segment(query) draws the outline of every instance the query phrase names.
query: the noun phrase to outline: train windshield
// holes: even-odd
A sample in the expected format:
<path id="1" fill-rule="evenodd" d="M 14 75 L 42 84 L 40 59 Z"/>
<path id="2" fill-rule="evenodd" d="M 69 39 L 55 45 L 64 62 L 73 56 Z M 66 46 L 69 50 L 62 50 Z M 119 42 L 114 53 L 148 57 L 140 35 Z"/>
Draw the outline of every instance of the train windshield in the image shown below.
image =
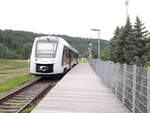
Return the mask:
<path id="1" fill-rule="evenodd" d="M 58 43 L 57 41 L 38 41 L 36 45 L 36 57 L 43 58 L 54 58 L 56 54 L 57 47 Z"/>

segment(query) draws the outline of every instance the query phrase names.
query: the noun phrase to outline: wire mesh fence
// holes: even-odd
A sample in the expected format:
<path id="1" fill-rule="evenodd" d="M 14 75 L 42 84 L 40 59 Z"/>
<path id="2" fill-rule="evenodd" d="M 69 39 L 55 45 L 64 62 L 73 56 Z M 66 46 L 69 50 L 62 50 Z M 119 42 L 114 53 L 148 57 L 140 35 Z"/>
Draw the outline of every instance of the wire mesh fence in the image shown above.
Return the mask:
<path id="1" fill-rule="evenodd" d="M 108 61 L 100 61 L 93 59 L 94 60 L 90 60 L 89 63 L 98 76 L 99 76 L 108 87 L 112 89 L 112 91 L 118 98 L 128 109 L 134 113 L 150 113 L 150 69 L 148 68 L 138 67 L 135 65 L 130 65 L 115 63 Z"/>

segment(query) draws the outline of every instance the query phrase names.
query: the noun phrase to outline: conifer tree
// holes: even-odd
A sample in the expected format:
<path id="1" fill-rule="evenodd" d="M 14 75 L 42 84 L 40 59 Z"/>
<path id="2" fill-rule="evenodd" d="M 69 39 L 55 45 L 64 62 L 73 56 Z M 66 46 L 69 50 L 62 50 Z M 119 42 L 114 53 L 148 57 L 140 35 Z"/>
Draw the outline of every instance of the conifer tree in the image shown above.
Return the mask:
<path id="1" fill-rule="evenodd" d="M 125 45 L 127 45 L 126 40 L 126 39 L 130 34 L 132 31 L 132 26 L 130 22 L 130 18 L 128 16 L 126 23 L 126 24 L 122 29 L 119 35 L 119 37 L 117 41 L 118 44 L 116 48 L 117 48 L 118 59 L 117 57 L 117 59 L 119 63 L 127 63 L 126 52 Z"/>
<path id="2" fill-rule="evenodd" d="M 134 43 L 135 38 L 133 34 L 133 30 L 132 26 L 130 22 L 130 18 L 128 16 L 127 21 L 125 27 L 126 34 L 125 38 L 124 47 L 124 55 L 126 63 L 125 61 L 125 63 L 130 64 L 134 64 L 133 61 L 134 63 L 133 59 L 134 61 L 134 56 L 135 54 L 133 50 L 134 49 L 134 45 L 135 41 Z"/>
<path id="3" fill-rule="evenodd" d="M 110 40 L 109 53 L 109 60 L 115 62 L 119 61 L 117 60 L 118 56 L 116 55 L 118 55 L 116 50 L 118 37 L 119 37 L 120 29 L 121 28 L 117 27 L 114 33 L 114 35 L 112 39 Z"/>
<path id="4" fill-rule="evenodd" d="M 146 37 L 147 37 L 149 33 L 146 29 L 144 25 L 139 18 L 140 17 L 136 17 L 136 21 L 134 27 L 133 34 L 134 38 L 133 42 L 134 40 L 134 49 L 133 49 L 135 56 L 134 54 L 134 59 L 135 63 L 139 66 L 144 66 L 145 63 L 146 65 L 148 52 L 147 45 L 147 41 Z"/>

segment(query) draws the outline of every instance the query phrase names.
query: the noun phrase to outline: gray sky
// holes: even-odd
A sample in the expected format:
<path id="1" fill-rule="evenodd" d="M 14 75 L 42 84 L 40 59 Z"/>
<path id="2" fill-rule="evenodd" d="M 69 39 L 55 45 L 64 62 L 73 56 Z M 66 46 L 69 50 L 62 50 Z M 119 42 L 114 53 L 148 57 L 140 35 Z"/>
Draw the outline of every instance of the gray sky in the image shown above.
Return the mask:
<path id="1" fill-rule="evenodd" d="M 120 26 L 125 24 L 126 18 L 126 13 L 125 0 L 0 0 L 0 29 L 7 29 L 20 30 L 31 31 L 39 33 L 46 33 L 53 34 L 51 33 L 60 34 L 65 34 L 73 36 L 90 37 L 97 38 L 97 33 L 90 30 L 92 28 L 97 28 L 101 29 L 101 38 L 104 39 L 109 40 L 113 35 L 114 29 L 115 31 L 116 26 Z M 136 15 L 138 15 L 146 26 L 149 31 L 150 29 L 150 17 L 149 13 L 150 9 L 149 4 L 149 0 L 130 0 L 129 3 L 129 13 L 131 18 L 132 24 L 133 22 L 134 24 Z"/>

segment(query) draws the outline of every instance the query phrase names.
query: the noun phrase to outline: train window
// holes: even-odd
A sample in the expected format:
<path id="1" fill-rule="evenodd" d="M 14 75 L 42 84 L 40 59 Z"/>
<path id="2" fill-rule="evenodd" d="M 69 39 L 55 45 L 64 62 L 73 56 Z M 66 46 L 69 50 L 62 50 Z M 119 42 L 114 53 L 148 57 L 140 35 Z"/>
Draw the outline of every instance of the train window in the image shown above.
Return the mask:
<path id="1" fill-rule="evenodd" d="M 36 57 L 47 58 L 54 58 L 56 53 L 58 42 L 54 41 L 50 42 L 46 41 L 38 41 L 36 45 Z"/>

